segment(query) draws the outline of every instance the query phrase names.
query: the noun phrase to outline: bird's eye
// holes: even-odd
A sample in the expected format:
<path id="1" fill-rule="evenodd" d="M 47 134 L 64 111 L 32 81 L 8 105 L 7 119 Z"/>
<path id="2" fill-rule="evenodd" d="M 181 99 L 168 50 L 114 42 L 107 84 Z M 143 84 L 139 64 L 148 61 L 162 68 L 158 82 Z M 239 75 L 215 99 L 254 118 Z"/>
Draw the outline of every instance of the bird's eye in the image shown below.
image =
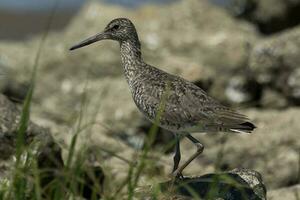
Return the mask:
<path id="1" fill-rule="evenodd" d="M 119 29 L 119 25 L 115 24 L 117 25 L 114 25 L 111 29 L 111 30 L 115 30 L 114 31 Z"/>

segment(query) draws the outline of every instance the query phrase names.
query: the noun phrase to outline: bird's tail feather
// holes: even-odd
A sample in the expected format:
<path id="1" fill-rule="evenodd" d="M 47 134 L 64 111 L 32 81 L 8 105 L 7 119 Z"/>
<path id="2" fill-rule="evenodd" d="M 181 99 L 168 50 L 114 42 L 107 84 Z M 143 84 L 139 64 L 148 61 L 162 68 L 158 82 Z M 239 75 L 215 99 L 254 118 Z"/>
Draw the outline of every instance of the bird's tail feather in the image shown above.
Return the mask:
<path id="1" fill-rule="evenodd" d="M 250 122 L 242 122 L 244 123 L 236 124 L 229 124 L 215 125 L 217 124 L 210 125 L 206 125 L 205 127 L 206 131 L 211 132 L 218 132 L 216 131 L 227 132 L 244 133 L 251 133 L 256 127 L 255 125 Z"/>
<path id="2" fill-rule="evenodd" d="M 234 127 L 230 129 L 232 132 L 243 133 L 251 133 L 256 127 L 255 125 L 249 122 L 245 122 L 241 124 L 240 124 L 236 127 Z"/>

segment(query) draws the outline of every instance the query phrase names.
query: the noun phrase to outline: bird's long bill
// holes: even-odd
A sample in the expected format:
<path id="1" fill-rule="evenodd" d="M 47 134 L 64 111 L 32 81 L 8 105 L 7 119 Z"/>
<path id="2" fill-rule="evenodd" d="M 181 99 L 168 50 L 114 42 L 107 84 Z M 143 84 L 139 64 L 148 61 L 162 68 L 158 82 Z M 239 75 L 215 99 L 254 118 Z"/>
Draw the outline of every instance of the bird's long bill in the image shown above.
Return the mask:
<path id="1" fill-rule="evenodd" d="M 99 33 L 93 36 L 88 38 L 85 40 L 84 40 L 81 42 L 71 47 L 69 50 L 73 50 L 89 45 L 100 40 L 107 39 L 108 39 L 108 35 L 104 32 L 103 33 Z"/>

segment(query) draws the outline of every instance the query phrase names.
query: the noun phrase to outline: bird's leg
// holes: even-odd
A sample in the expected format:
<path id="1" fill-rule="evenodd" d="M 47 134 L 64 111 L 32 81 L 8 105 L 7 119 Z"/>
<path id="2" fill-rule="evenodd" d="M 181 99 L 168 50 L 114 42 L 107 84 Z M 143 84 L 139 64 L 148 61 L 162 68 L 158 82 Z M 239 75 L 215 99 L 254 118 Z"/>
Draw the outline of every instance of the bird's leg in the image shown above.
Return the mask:
<path id="1" fill-rule="evenodd" d="M 196 145 L 197 149 L 195 153 L 181 166 L 174 172 L 173 173 L 177 178 L 179 174 L 180 176 L 182 172 L 196 157 L 197 157 L 203 152 L 204 148 L 204 147 L 197 139 L 193 137 L 189 134 L 185 135 L 185 136 Z"/>
<path id="2" fill-rule="evenodd" d="M 174 162 L 174 166 L 173 167 L 172 173 L 174 173 L 178 168 L 181 157 L 180 148 L 180 136 L 177 134 L 175 134 L 175 143 L 176 141 L 175 148 L 175 153 L 173 158 Z M 180 176 L 181 176 L 181 174 L 177 174 Z"/>

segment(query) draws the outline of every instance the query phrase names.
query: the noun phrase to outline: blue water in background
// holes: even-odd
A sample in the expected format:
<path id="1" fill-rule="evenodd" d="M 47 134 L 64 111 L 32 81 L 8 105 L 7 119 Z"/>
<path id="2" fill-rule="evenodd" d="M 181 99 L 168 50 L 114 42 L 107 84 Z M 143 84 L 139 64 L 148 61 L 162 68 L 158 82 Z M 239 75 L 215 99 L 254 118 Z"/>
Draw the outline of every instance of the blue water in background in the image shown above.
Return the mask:
<path id="1" fill-rule="evenodd" d="M 71 9 L 71 10 L 82 6 L 86 1 L 84 0 L 0 0 L 0 9 L 5 10 L 12 10 L 14 11 L 21 10 L 25 12 L 28 11 L 48 11 L 50 10 L 58 3 L 60 9 Z"/>
<path id="2" fill-rule="evenodd" d="M 88 0 L 0 0 L 0 40 L 20 40 L 25 39 L 40 33 L 45 30 L 45 25 L 48 21 L 49 15 L 55 7 L 56 15 L 56 20 L 52 23 L 51 30 L 61 30 L 65 28 L 80 9 Z M 185 1 L 183 0 L 97 0 L 105 3 L 118 5 L 133 9 L 146 4 L 169 4 L 178 1 Z M 213 3 L 223 7 L 227 6 L 235 0 L 208 0 Z"/>
<path id="3" fill-rule="evenodd" d="M 120 5 L 125 7 L 129 7 L 132 8 L 141 6 L 147 4 L 164 4 L 171 3 L 176 1 L 178 0 L 101 0 L 104 2 L 110 4 L 115 4 Z"/>
<path id="4" fill-rule="evenodd" d="M 14 10 L 35 11 L 42 11 L 51 10 L 55 4 L 57 0 L 0 0 L 0 9 Z M 110 4 L 116 4 L 132 8 L 144 5 L 145 4 L 162 4 L 171 3 L 178 0 L 101 0 L 104 2 Z M 59 7 L 63 9 L 72 9 L 80 7 L 87 1 L 85 0 L 58 0 L 59 2 Z M 216 4 L 221 6 L 225 6 L 234 0 L 209 0 L 212 2 Z"/>

